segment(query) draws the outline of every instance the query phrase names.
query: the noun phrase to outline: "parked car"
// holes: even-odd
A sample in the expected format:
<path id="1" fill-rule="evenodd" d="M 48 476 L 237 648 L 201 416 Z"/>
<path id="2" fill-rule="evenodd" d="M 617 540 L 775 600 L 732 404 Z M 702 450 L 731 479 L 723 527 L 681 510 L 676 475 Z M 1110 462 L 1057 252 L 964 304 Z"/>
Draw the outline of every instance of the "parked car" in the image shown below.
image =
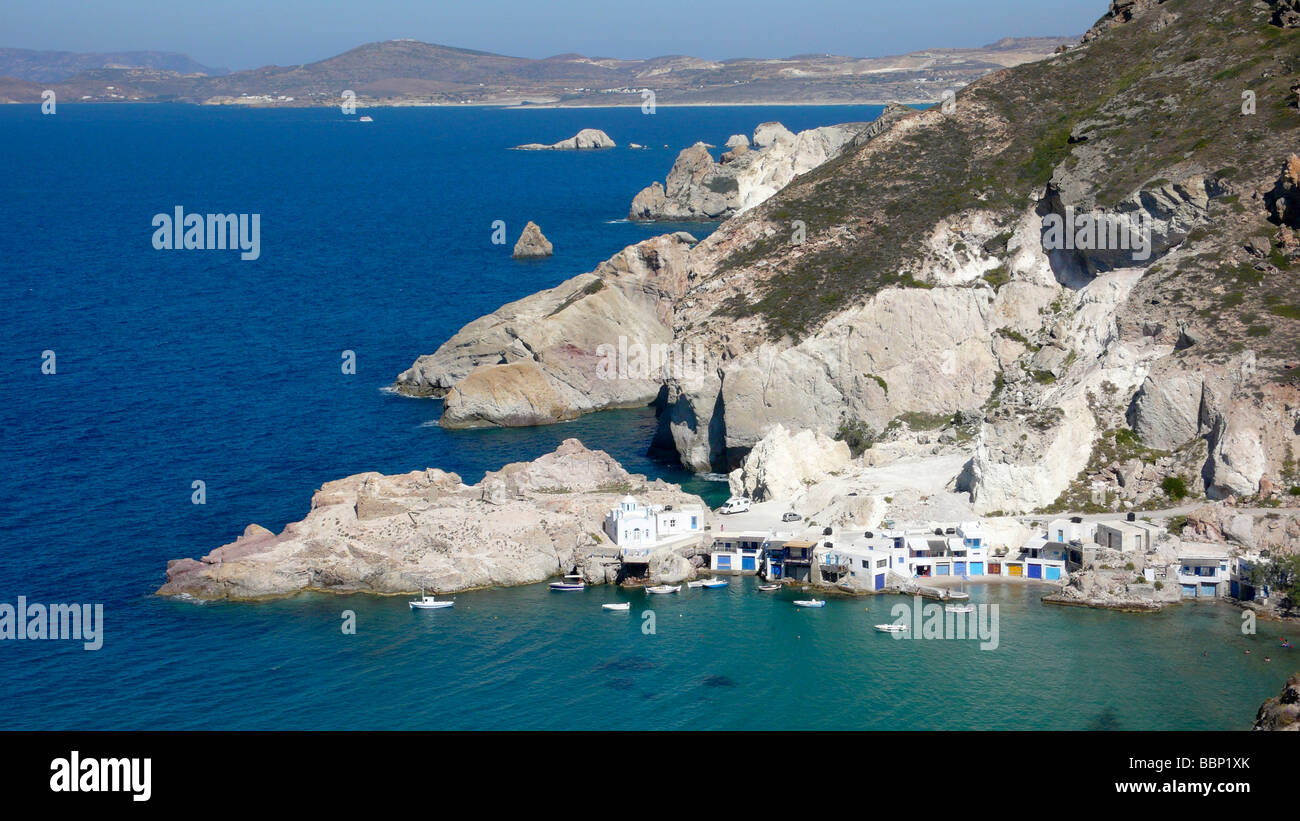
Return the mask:
<path id="1" fill-rule="evenodd" d="M 782 522 L 790 522 L 797 521 L 801 520 L 801 516 L 794 511 L 790 511 L 782 514 Z"/>
<path id="2" fill-rule="evenodd" d="M 744 497 L 732 497 L 719 509 L 718 513 L 723 514 L 731 514 L 747 512 L 750 510 L 751 500 Z"/>

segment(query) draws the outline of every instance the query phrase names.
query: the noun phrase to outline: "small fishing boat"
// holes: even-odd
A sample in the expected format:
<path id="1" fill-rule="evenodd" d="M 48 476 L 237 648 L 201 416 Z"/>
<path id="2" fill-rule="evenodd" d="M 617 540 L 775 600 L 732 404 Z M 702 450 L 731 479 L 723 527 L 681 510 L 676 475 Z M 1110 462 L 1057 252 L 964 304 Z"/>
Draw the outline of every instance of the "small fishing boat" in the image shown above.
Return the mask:
<path id="1" fill-rule="evenodd" d="M 687 584 L 688 589 L 694 589 L 703 588 L 705 584 L 705 580 L 688 581 Z"/>
<path id="2" fill-rule="evenodd" d="M 961 614 L 970 613 L 975 611 L 974 605 L 968 604 L 948 604 L 944 606 L 944 612 Z"/>
<path id="3" fill-rule="evenodd" d="M 757 587 L 758 590 L 764 592 L 771 592 L 779 590 L 782 586 L 779 584 L 762 584 Z"/>
<path id="4" fill-rule="evenodd" d="M 714 589 L 728 586 L 729 582 L 726 580 L 715 577 L 708 580 L 705 580 L 700 583 L 700 586 L 706 589 Z"/>
<path id="5" fill-rule="evenodd" d="M 421 597 L 417 600 L 412 600 L 408 602 L 411 609 L 434 609 L 449 608 L 454 606 L 453 600 L 444 600 L 440 601 L 432 596 L 425 595 L 422 588 Z"/>
<path id="6" fill-rule="evenodd" d="M 903 624 L 890 623 L 886 624 L 878 624 L 873 626 L 875 630 L 886 633 L 900 633 L 905 632 L 909 629 L 907 625 Z"/>
<path id="7" fill-rule="evenodd" d="M 647 594 L 652 594 L 661 595 L 678 593 L 680 590 L 680 586 L 661 585 L 645 587 Z"/>
<path id="8" fill-rule="evenodd" d="M 373 118 L 368 115 L 364 115 L 359 118 L 359 122 L 373 122 Z"/>
<path id="9" fill-rule="evenodd" d="M 792 603 L 797 607 L 814 608 L 820 608 L 825 606 L 826 602 L 825 600 L 810 599 L 812 600 L 796 600 Z"/>
<path id="10" fill-rule="evenodd" d="M 553 582 L 549 584 L 550 590 L 559 592 L 568 591 L 577 591 L 584 590 L 586 585 L 585 581 L 580 574 L 566 574 L 561 581 Z"/>
<path id="11" fill-rule="evenodd" d="M 630 602 L 624 602 L 622 603 L 610 603 L 602 604 L 602 609 L 612 611 L 626 611 L 630 610 Z"/>
<path id="12" fill-rule="evenodd" d="M 947 591 L 947 593 L 944 599 L 952 601 L 964 601 L 969 600 L 969 594 L 963 591 L 957 590 Z"/>

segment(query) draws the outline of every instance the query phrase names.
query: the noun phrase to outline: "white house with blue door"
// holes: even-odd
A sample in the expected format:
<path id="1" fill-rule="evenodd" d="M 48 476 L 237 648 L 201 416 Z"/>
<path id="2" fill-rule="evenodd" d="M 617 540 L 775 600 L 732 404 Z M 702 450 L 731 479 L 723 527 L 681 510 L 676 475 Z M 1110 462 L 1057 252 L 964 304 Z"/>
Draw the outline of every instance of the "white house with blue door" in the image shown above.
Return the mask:
<path id="1" fill-rule="evenodd" d="M 716 533 L 713 538 L 710 560 L 710 569 L 717 573 L 750 574 L 757 574 L 767 558 L 768 548 L 774 541 L 784 543 L 787 537 L 783 537 L 770 531 L 728 531 Z"/>
<path id="2" fill-rule="evenodd" d="M 1228 551 L 1214 545 L 1184 542 L 1179 548 L 1176 574 L 1183 598 L 1212 598 L 1224 595 L 1228 592 L 1231 579 L 1230 566 L 1231 560 Z"/>

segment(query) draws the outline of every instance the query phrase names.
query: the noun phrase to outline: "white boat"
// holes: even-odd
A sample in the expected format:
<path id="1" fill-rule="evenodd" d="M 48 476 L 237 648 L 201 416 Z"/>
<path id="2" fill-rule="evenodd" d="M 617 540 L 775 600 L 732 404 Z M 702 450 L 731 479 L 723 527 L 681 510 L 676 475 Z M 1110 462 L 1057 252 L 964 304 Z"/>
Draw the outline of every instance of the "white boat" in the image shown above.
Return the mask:
<path id="1" fill-rule="evenodd" d="M 874 629 L 881 632 L 890 633 L 899 633 L 908 631 L 908 626 L 904 624 L 889 623 L 887 624 L 880 624 L 874 625 Z"/>
<path id="2" fill-rule="evenodd" d="M 778 584 L 764 584 L 758 586 L 757 590 L 764 592 L 772 592 L 780 589 L 782 585 Z"/>
<path id="3" fill-rule="evenodd" d="M 949 604 L 944 606 L 945 612 L 954 613 L 970 613 L 975 611 L 974 605 L 968 604 Z"/>
<path id="4" fill-rule="evenodd" d="M 796 600 L 793 602 L 795 606 L 809 608 L 820 608 L 825 606 L 826 602 L 825 600 L 810 599 L 812 600 Z"/>
<path id="5" fill-rule="evenodd" d="M 364 115 L 359 118 L 359 122 L 373 122 L 373 118 L 368 115 Z"/>
<path id="6" fill-rule="evenodd" d="M 680 586 L 659 585 L 657 586 L 649 586 L 645 588 L 647 594 L 652 594 L 661 595 L 678 593 L 680 590 Z"/>
<path id="7" fill-rule="evenodd" d="M 613 611 L 626 611 L 630 610 L 630 602 L 624 602 L 622 603 L 610 603 L 602 604 L 602 609 Z"/>
<path id="8" fill-rule="evenodd" d="M 549 588 L 553 591 L 577 591 L 584 590 L 586 585 L 585 581 L 581 575 L 577 574 L 568 574 L 563 577 L 563 581 L 553 582 L 549 584 Z"/>
<path id="9" fill-rule="evenodd" d="M 964 601 L 969 599 L 969 594 L 962 591 L 948 591 L 945 597 L 946 600 L 957 601 Z"/>
<path id="10" fill-rule="evenodd" d="M 694 589 L 703 588 L 705 584 L 705 580 L 688 581 L 687 584 L 688 589 Z"/>
<path id="11" fill-rule="evenodd" d="M 449 608 L 454 606 L 453 600 L 446 600 L 440 601 L 432 596 L 425 595 L 422 589 L 421 596 L 418 600 L 412 600 L 408 602 L 411 609 L 434 609 Z"/>
<path id="12" fill-rule="evenodd" d="M 726 580 L 715 577 L 710 579 L 698 582 L 698 586 L 707 589 L 714 589 L 728 586 L 728 581 Z"/>

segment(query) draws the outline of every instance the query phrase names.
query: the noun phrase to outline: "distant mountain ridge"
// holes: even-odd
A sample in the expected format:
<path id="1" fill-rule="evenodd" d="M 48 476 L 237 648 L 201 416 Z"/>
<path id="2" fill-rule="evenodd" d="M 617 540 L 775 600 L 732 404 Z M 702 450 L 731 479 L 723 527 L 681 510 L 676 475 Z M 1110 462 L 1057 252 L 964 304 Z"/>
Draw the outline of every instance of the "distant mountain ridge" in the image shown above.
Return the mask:
<path id="1" fill-rule="evenodd" d="M 821 54 L 779 58 L 740 58 L 717 61 L 681 55 L 629 59 L 563 54 L 541 59 L 522 58 L 404 39 L 368 43 L 320 61 L 292 66 L 270 66 L 230 73 L 200 65 L 184 55 L 156 52 L 84 55 L 0 49 L 0 78 L 52 84 L 61 100 L 101 102 L 119 100 L 290 106 L 335 105 L 344 90 L 354 90 L 360 105 L 421 105 L 462 104 L 587 106 L 594 105 L 641 104 L 643 89 L 654 90 L 657 104 L 867 104 L 893 101 L 934 102 L 948 89 L 958 89 L 993 71 L 1045 57 L 1078 37 L 1007 38 L 981 48 L 924 50 L 896 56 L 860 58 Z M 39 99 L 39 92 L 15 83 L 0 81 L 0 100 L 24 102 Z"/>
<path id="2" fill-rule="evenodd" d="M 153 69 L 185 74 L 221 75 L 229 73 L 227 69 L 204 66 L 186 55 L 173 52 L 145 51 L 86 53 L 62 51 L 41 51 L 12 48 L 0 48 L 0 76 L 31 82 L 53 83 L 66 80 L 83 72 L 98 69 Z"/>

